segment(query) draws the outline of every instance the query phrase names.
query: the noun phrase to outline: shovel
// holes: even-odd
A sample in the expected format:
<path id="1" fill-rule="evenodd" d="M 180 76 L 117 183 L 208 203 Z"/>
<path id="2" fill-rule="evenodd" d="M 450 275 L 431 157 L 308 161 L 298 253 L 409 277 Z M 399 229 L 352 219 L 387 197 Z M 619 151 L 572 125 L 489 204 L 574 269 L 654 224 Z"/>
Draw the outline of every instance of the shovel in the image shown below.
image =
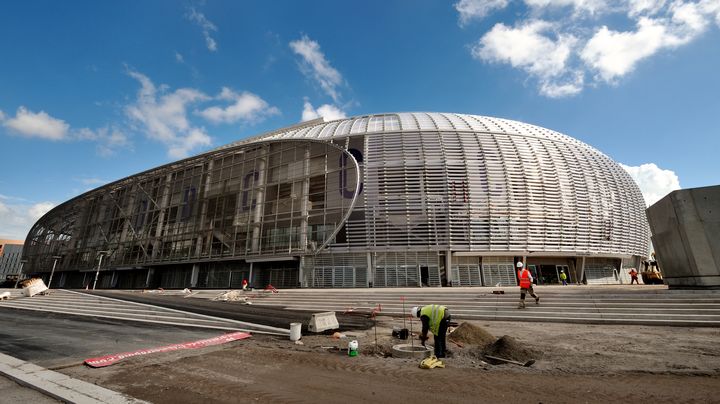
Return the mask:
<path id="1" fill-rule="evenodd" d="M 512 360 L 497 357 L 486 355 L 485 356 L 486 358 L 497 361 L 514 364 L 525 367 L 528 367 L 535 363 L 535 359 L 531 359 L 524 363 Z"/>

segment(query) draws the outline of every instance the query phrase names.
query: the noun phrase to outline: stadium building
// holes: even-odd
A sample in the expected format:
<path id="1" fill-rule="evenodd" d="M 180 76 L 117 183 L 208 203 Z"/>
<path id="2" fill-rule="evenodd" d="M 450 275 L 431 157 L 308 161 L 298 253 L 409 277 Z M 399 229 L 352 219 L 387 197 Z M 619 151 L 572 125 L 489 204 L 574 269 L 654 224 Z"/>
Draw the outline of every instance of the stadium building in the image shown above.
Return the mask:
<path id="1" fill-rule="evenodd" d="M 612 159 L 588 145 L 560 133 L 521 122 L 481 116 L 441 113 L 391 113 L 324 122 L 317 120 L 232 143 L 209 152 L 139 173 L 80 195 L 54 208 L 34 225 L 24 244 L 25 273 L 47 278 L 55 264 L 54 286 L 69 288 L 92 287 L 98 271 L 97 288 L 237 288 L 245 278 L 255 287 L 355 287 L 516 285 L 515 262 L 526 261 L 541 285 L 557 283 L 560 271 L 565 270 L 571 282 L 614 283 L 624 274 L 623 267 L 637 266 L 648 254 L 649 234 L 643 197 L 631 177 Z"/>

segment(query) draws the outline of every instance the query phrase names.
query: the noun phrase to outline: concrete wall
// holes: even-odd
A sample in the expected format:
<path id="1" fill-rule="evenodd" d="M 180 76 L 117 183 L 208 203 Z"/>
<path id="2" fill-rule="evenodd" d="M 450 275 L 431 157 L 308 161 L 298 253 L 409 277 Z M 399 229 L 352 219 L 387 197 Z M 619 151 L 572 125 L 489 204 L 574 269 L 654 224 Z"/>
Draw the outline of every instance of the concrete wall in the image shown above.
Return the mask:
<path id="1" fill-rule="evenodd" d="M 712 186 L 674 191 L 650 207 L 646 211 L 652 234 L 652 241 L 656 250 L 656 257 L 666 283 L 672 288 L 720 288 L 720 186 Z"/>
<path id="2" fill-rule="evenodd" d="M 12 240 L 0 239 L 0 283 L 4 282 L 7 275 L 14 275 L 19 273 L 24 241 L 18 240 Z"/>

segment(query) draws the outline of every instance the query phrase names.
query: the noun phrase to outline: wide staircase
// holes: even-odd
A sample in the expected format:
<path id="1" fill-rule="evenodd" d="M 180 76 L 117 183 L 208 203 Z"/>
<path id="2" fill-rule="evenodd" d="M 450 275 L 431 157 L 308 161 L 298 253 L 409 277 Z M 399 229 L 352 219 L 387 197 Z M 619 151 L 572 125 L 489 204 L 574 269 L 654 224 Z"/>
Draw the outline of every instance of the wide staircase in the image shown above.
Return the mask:
<path id="1" fill-rule="evenodd" d="M 392 288 L 354 289 L 282 289 L 275 293 L 264 291 L 249 291 L 242 294 L 255 307 L 270 307 L 301 311 L 322 312 L 329 311 L 367 316 L 374 315 L 400 317 L 409 313 L 412 306 L 430 304 L 442 304 L 448 306 L 455 320 L 525 321 L 600 324 L 626 324 L 660 326 L 720 327 L 720 290 L 669 290 L 663 285 L 571 285 L 566 287 L 560 286 L 541 286 L 534 289 L 541 299 L 537 305 L 532 297 L 526 296 L 526 309 L 518 309 L 519 291 L 517 287 Z M 5 289 L 0 291 L 11 291 L 13 299 L 0 301 L 0 307 L 51 312 L 84 316 L 208 328 L 243 330 L 272 333 L 287 333 L 287 330 L 240 321 L 161 307 L 161 301 L 156 305 L 132 302 L 74 291 L 54 290 L 49 296 L 20 297 L 20 289 Z M 218 296 L 226 290 L 196 290 L 191 293 L 167 290 L 158 295 L 208 300 Z"/>
<path id="2" fill-rule="evenodd" d="M 519 287 L 484 288 L 413 288 L 391 289 L 284 289 L 275 294 L 262 291 L 246 293 L 253 305 L 280 307 L 291 310 L 328 311 L 365 315 L 374 312 L 382 316 L 399 316 L 409 313 L 411 306 L 430 304 L 442 304 L 448 306 L 454 319 L 479 320 L 554 322 L 571 323 L 655 325 L 660 326 L 720 327 L 720 291 L 682 291 L 668 290 L 666 286 L 634 285 L 572 285 L 568 286 L 543 286 L 534 288 L 541 301 L 536 305 L 533 297 L 526 296 L 526 309 L 518 309 L 519 297 Z M 195 293 L 192 298 L 211 298 L 220 292 L 215 290 L 202 290 Z"/>
<path id="3" fill-rule="evenodd" d="M 10 292 L 10 299 L 0 301 L 0 310 L 7 309 L 27 310 L 116 320 L 210 329 L 250 331 L 254 333 L 287 334 L 289 330 L 235 320 L 205 315 L 162 307 L 101 296 L 97 296 L 70 290 L 54 289 L 45 295 L 36 295 L 32 297 L 26 297 L 21 294 L 21 289 L 0 289 L 0 293 L 5 292 Z"/>

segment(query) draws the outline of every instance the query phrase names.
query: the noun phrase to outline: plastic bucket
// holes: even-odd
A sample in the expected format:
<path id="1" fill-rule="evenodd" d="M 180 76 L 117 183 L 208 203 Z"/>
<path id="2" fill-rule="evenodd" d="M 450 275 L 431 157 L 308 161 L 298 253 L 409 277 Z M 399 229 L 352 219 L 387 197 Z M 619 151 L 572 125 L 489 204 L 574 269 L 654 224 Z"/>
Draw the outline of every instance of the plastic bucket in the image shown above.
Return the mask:
<path id="1" fill-rule="evenodd" d="M 292 341 L 296 341 L 300 339 L 301 337 L 301 329 L 302 323 L 290 323 L 290 340 Z"/>

